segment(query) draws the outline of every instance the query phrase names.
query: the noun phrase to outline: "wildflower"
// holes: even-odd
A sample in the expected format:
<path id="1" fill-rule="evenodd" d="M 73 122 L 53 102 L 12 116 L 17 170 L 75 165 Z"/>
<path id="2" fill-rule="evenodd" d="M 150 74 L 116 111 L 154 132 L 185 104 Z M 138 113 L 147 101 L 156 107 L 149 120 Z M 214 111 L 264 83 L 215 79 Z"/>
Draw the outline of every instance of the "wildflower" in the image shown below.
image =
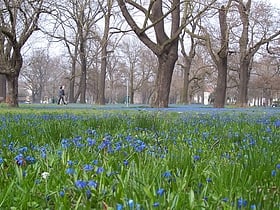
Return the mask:
<path id="1" fill-rule="evenodd" d="M 153 207 L 159 207 L 159 202 L 155 202 L 153 205 Z"/>
<path id="2" fill-rule="evenodd" d="M 116 206 L 116 210 L 122 210 L 123 208 L 124 207 L 120 204 L 117 204 Z"/>
<path id="3" fill-rule="evenodd" d="M 247 201 L 241 198 L 240 197 L 237 201 L 237 204 L 238 208 L 246 207 L 247 205 Z"/>
<path id="4" fill-rule="evenodd" d="M 72 166 L 74 164 L 73 161 L 69 160 L 67 162 L 69 166 Z"/>
<path id="5" fill-rule="evenodd" d="M 194 161 L 199 161 L 200 160 L 200 156 L 198 155 L 194 155 L 193 158 Z"/>
<path id="6" fill-rule="evenodd" d="M 87 199 L 90 199 L 91 197 L 91 192 L 88 188 L 88 190 L 86 190 L 86 195 Z"/>
<path id="7" fill-rule="evenodd" d="M 23 166 L 27 163 L 26 162 L 23 155 L 21 154 L 19 154 L 14 158 L 18 166 Z"/>
<path id="8" fill-rule="evenodd" d="M 124 160 L 123 163 L 126 167 L 129 163 L 129 161 L 128 160 Z"/>
<path id="9" fill-rule="evenodd" d="M 92 180 L 88 181 L 88 185 L 87 183 L 88 186 L 93 188 L 97 188 L 98 185 L 97 182 L 96 182 Z"/>
<path id="10" fill-rule="evenodd" d="M 84 181 L 82 180 L 78 180 L 75 182 L 75 186 L 80 189 L 82 189 L 86 187 L 87 185 L 88 184 Z"/>
<path id="11" fill-rule="evenodd" d="M 223 203 L 224 202 L 228 202 L 230 200 L 227 198 L 222 198 Z"/>
<path id="12" fill-rule="evenodd" d="M 88 146 L 94 146 L 96 143 L 97 142 L 93 139 L 89 137 L 87 139 Z"/>
<path id="13" fill-rule="evenodd" d="M 47 179 L 48 178 L 50 174 L 47 172 L 43 172 L 41 175 L 43 179 Z"/>
<path id="14" fill-rule="evenodd" d="M 280 164 L 278 164 L 277 163 L 276 168 L 280 170 Z"/>
<path id="15" fill-rule="evenodd" d="M 271 174 L 274 178 L 276 175 L 276 170 L 272 170 Z"/>
<path id="16" fill-rule="evenodd" d="M 211 178 L 207 178 L 206 180 L 208 183 L 212 182 L 212 179 Z"/>
<path id="17" fill-rule="evenodd" d="M 0 159 L 0 166 L 4 161 L 2 157 L 1 156 Z"/>
<path id="18" fill-rule="evenodd" d="M 28 156 L 24 159 L 26 159 L 27 163 L 32 164 L 33 164 L 37 161 L 36 160 L 35 158 L 31 156 Z"/>
<path id="19" fill-rule="evenodd" d="M 87 165 L 84 165 L 83 170 L 86 171 L 92 171 L 93 170 L 93 166 L 89 164 L 85 164 Z"/>
<path id="20" fill-rule="evenodd" d="M 162 188 L 161 188 L 157 190 L 157 195 L 162 196 L 164 194 L 165 190 Z"/>
<path id="21" fill-rule="evenodd" d="M 26 147 L 22 147 L 18 149 L 19 153 L 23 153 L 27 152 L 28 148 Z"/>
<path id="22" fill-rule="evenodd" d="M 62 197 L 64 197 L 65 193 L 65 191 L 63 190 L 59 192 L 59 195 Z"/>
<path id="23" fill-rule="evenodd" d="M 250 208 L 250 209 L 255 210 L 257 209 L 256 205 L 254 204 L 252 204 Z"/>
<path id="24" fill-rule="evenodd" d="M 163 177 L 167 178 L 171 177 L 171 172 L 169 171 L 167 171 L 163 173 Z"/>
<path id="25" fill-rule="evenodd" d="M 280 120 L 276 120 L 274 124 L 276 128 L 279 128 L 280 126 Z"/>
<path id="26" fill-rule="evenodd" d="M 75 174 L 75 170 L 72 168 L 67 168 L 66 170 L 66 174 L 71 175 Z"/>
<path id="27" fill-rule="evenodd" d="M 131 208 L 129 209 L 133 209 L 134 205 L 134 201 L 131 199 L 128 200 L 128 206 Z"/>
<path id="28" fill-rule="evenodd" d="M 104 168 L 102 167 L 98 167 L 96 171 L 96 174 L 102 174 L 100 173 L 104 172 Z"/>

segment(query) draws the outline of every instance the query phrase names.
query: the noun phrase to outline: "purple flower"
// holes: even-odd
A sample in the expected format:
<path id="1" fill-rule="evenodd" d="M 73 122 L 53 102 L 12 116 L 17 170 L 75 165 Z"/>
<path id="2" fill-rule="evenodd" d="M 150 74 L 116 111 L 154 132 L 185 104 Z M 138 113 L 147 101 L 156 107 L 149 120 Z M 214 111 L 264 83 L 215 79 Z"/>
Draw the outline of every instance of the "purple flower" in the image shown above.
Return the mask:
<path id="1" fill-rule="evenodd" d="M 277 164 L 276 167 L 278 169 L 280 169 L 280 164 Z"/>
<path id="2" fill-rule="evenodd" d="M 126 167 L 129 163 L 129 161 L 128 160 L 124 160 L 123 163 Z"/>

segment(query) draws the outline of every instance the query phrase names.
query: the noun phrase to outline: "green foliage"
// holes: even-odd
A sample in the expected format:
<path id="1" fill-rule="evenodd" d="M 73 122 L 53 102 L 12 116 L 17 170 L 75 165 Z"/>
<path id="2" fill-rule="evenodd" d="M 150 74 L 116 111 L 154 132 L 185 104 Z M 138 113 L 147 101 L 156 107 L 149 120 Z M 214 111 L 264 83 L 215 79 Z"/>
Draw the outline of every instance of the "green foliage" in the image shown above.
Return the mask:
<path id="1" fill-rule="evenodd" d="M 117 112 L 112 111 L 50 110 L 30 110 L 20 109 L 16 111 L 2 111 L 0 127 L 1 134 L 0 165 L 1 185 L 0 209 L 280 209 L 280 157 L 279 152 L 280 114 L 276 112 L 272 113 L 256 112 L 252 113 L 230 112 L 179 113 L 139 111 Z"/>

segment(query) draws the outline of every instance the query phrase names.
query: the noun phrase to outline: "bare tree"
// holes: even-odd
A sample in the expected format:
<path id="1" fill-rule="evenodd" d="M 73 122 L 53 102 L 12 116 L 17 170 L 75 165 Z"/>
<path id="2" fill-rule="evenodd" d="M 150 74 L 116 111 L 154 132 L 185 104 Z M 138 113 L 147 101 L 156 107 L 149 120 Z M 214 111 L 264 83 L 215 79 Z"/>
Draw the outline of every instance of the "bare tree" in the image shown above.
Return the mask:
<path id="1" fill-rule="evenodd" d="M 239 75 L 240 79 L 239 86 L 238 105 L 241 107 L 246 107 L 248 104 L 248 86 L 250 77 L 250 73 L 252 68 L 252 64 L 254 56 L 257 53 L 261 46 L 267 44 L 280 35 L 280 30 L 273 28 L 273 24 L 269 21 L 272 16 L 271 12 L 272 8 L 267 7 L 267 5 L 262 2 L 255 6 L 253 11 L 259 11 L 254 13 L 255 22 L 252 18 L 251 20 L 252 12 L 251 8 L 252 6 L 252 1 L 250 0 L 246 2 L 242 0 L 234 0 L 238 9 L 241 21 L 242 27 L 241 34 L 239 40 L 239 49 L 240 53 L 239 58 L 240 65 L 239 70 Z M 260 18 L 263 17 L 263 19 Z"/>
<path id="2" fill-rule="evenodd" d="M 100 5 L 103 3 L 90 0 L 64 0 L 62 1 L 57 1 L 53 6 L 56 12 L 53 12 L 53 18 L 54 24 L 53 32 L 49 32 L 48 27 L 43 31 L 60 42 L 62 40 L 66 47 L 71 59 L 71 75 L 69 79 L 70 82 L 69 87 L 70 85 L 69 102 L 76 102 L 79 97 L 81 103 L 86 103 L 87 77 L 87 70 L 90 64 L 88 64 L 89 50 L 89 44 L 90 40 L 96 39 L 96 23 L 103 17 L 100 11 Z M 75 91 L 75 88 L 77 80 L 79 81 L 78 90 Z"/>
<path id="3" fill-rule="evenodd" d="M 178 58 L 178 44 L 179 36 L 189 21 L 187 17 L 189 14 L 189 8 L 194 8 L 191 6 L 194 2 L 188 1 L 173 0 L 168 2 L 163 2 L 163 0 L 152 1 L 144 7 L 144 5 L 131 0 L 117 0 L 119 6 L 125 19 L 131 28 L 142 42 L 149 48 L 150 48 L 157 57 L 158 61 L 158 71 L 156 76 L 155 95 L 154 99 L 151 105 L 154 107 L 168 107 L 169 96 L 174 66 Z M 142 26 L 136 23 L 141 19 L 137 15 L 131 16 L 137 10 L 136 14 L 142 13 Z M 185 11 L 183 18 L 180 17 L 180 9 L 182 3 Z M 149 38 L 150 29 L 154 29 L 154 36 Z M 212 2 L 205 7 L 205 8 L 201 10 L 197 16 L 199 16 Z M 169 21 L 170 19 L 170 27 L 166 27 L 166 25 Z M 166 33 L 170 29 L 170 36 Z M 155 37 L 156 41 L 153 41 Z"/>
<path id="4" fill-rule="evenodd" d="M 39 19 L 42 14 L 47 12 L 46 6 L 44 0 L 32 1 L 24 0 L 20 1 L 16 0 L 1 0 L 0 3 L 0 67 L 0 73 L 5 75 L 7 80 L 8 86 L 8 92 L 6 100 L 10 107 L 18 107 L 18 79 L 23 63 L 23 59 L 21 50 L 27 41 L 30 37 L 35 31 L 39 30 L 38 25 Z"/>
<path id="5" fill-rule="evenodd" d="M 103 35 L 100 41 L 101 47 L 101 68 L 99 76 L 98 88 L 97 103 L 97 104 L 104 105 L 105 105 L 105 85 L 106 75 L 106 71 L 108 55 L 110 53 L 112 53 L 107 49 L 108 45 L 110 28 L 110 22 L 112 14 L 113 0 L 105 0 L 107 1 L 105 6 L 101 6 L 101 8 L 104 18 L 104 28 Z"/>

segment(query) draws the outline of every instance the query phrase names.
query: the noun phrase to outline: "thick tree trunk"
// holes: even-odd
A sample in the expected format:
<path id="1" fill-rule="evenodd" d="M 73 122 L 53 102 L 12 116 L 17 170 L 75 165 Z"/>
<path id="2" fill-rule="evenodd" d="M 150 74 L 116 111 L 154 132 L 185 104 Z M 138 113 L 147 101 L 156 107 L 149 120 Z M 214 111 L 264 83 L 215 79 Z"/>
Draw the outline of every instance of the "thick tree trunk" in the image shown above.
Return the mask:
<path id="1" fill-rule="evenodd" d="M 9 107 L 17 107 L 19 106 L 18 101 L 18 76 L 13 74 L 9 75 L 6 75 L 8 87 L 8 93 L 6 99 L 6 101 Z"/>
<path id="2" fill-rule="evenodd" d="M 177 61 L 177 54 L 172 56 L 173 55 L 162 54 L 164 55 L 158 56 L 158 63 L 159 63 L 157 76 L 156 79 L 156 86 L 154 99 L 152 103 L 152 107 L 164 108 L 168 107 L 169 100 L 170 88 L 175 62 Z"/>
<path id="3" fill-rule="evenodd" d="M 223 108 L 225 104 L 226 95 L 227 79 L 227 57 L 223 58 L 220 58 L 220 59 L 217 65 L 218 71 L 217 85 L 215 94 L 214 107 L 217 108 Z"/>
<path id="4" fill-rule="evenodd" d="M 2 74 L 0 76 L 0 103 L 6 101 L 6 76 Z"/>
<path id="5" fill-rule="evenodd" d="M 240 65 L 240 73 L 239 71 L 240 76 L 239 89 L 238 102 L 238 106 L 241 107 L 247 107 L 248 105 L 248 89 L 249 77 L 250 71 L 249 73 L 250 62 L 248 61 L 243 61 Z"/>

